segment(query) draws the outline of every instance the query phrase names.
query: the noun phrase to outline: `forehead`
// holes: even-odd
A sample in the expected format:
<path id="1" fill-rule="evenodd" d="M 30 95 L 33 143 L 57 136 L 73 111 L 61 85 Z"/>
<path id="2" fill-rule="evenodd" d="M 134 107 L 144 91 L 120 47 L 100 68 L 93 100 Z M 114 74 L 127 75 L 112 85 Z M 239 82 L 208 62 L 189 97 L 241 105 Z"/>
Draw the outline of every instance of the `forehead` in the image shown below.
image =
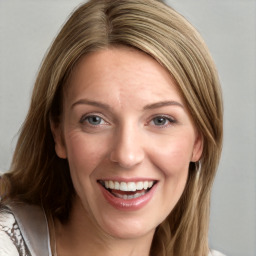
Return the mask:
<path id="1" fill-rule="evenodd" d="M 82 57 L 74 69 L 71 75 L 65 90 L 65 97 L 69 99 L 76 99 L 83 96 L 95 98 L 103 98 L 106 100 L 127 100 L 137 98 L 147 101 L 151 98 L 154 100 L 170 100 L 170 97 L 182 100 L 176 84 L 173 78 L 167 70 L 163 67 L 154 59 L 145 53 L 138 50 L 126 47 L 116 47 L 97 51 Z"/>

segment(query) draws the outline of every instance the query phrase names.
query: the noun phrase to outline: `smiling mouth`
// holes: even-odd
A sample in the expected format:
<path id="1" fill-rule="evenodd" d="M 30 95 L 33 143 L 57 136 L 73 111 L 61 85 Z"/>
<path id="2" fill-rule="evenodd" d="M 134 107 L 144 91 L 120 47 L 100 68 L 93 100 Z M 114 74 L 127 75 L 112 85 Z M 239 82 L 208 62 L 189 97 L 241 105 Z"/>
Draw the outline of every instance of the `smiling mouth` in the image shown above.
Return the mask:
<path id="1" fill-rule="evenodd" d="M 134 199 L 142 196 L 149 192 L 152 188 L 157 182 L 158 181 L 148 181 L 128 182 L 121 182 L 109 180 L 98 180 L 98 183 L 102 186 L 115 197 L 127 200 Z"/>

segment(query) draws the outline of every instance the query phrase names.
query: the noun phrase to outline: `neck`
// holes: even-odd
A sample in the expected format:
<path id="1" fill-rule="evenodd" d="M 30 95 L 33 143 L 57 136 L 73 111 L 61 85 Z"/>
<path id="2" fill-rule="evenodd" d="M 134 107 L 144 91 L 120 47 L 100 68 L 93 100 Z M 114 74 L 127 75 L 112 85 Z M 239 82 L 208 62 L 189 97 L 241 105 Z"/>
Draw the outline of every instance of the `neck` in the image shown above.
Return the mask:
<path id="1" fill-rule="evenodd" d="M 55 226 L 55 230 L 57 253 L 58 256 L 72 255 L 75 256 L 89 256 L 93 255 L 98 256 L 120 256 L 120 254 L 123 256 L 148 256 L 150 253 L 150 248 L 154 233 L 147 234 L 141 237 L 132 238 L 126 239 L 114 237 L 111 236 L 99 228 L 84 209 L 80 203 L 76 203 L 71 212 L 70 218 L 68 222 L 64 224 L 57 220 L 54 221 Z"/>

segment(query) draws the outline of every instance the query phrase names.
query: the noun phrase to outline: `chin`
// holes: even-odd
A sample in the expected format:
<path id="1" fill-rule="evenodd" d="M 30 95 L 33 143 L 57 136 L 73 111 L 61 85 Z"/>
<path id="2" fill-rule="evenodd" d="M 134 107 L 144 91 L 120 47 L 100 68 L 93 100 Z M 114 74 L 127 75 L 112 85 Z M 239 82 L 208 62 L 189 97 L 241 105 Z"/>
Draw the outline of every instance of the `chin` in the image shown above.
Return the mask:
<path id="1" fill-rule="evenodd" d="M 105 233 L 110 236 L 114 238 L 123 239 L 137 239 L 141 237 L 148 236 L 153 236 L 156 227 L 152 226 L 150 228 L 149 224 L 142 220 L 128 218 L 126 217 L 119 219 L 115 218 L 107 219 L 105 223 L 101 226 Z"/>

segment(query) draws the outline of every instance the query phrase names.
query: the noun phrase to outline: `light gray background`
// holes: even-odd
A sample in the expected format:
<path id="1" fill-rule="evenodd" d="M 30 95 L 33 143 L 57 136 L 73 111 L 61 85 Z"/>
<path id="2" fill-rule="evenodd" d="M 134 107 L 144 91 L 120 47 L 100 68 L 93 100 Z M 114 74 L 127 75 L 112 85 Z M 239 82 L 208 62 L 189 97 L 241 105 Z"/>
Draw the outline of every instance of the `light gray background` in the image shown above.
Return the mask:
<path id="1" fill-rule="evenodd" d="M 208 45 L 218 68 L 223 88 L 225 113 L 224 133 L 225 131 L 223 154 L 214 188 L 212 201 L 210 231 L 209 235 L 211 247 L 221 251 L 229 256 L 256 256 L 256 250 L 256 112 L 256 0 L 168 0 L 167 2 L 187 17 L 200 32 Z M 52 40 L 69 14 L 82 0 L 0 0 L 0 170 L 4 171 L 8 169 L 17 138 L 17 133 L 27 111 L 32 88 L 40 62 Z"/>

